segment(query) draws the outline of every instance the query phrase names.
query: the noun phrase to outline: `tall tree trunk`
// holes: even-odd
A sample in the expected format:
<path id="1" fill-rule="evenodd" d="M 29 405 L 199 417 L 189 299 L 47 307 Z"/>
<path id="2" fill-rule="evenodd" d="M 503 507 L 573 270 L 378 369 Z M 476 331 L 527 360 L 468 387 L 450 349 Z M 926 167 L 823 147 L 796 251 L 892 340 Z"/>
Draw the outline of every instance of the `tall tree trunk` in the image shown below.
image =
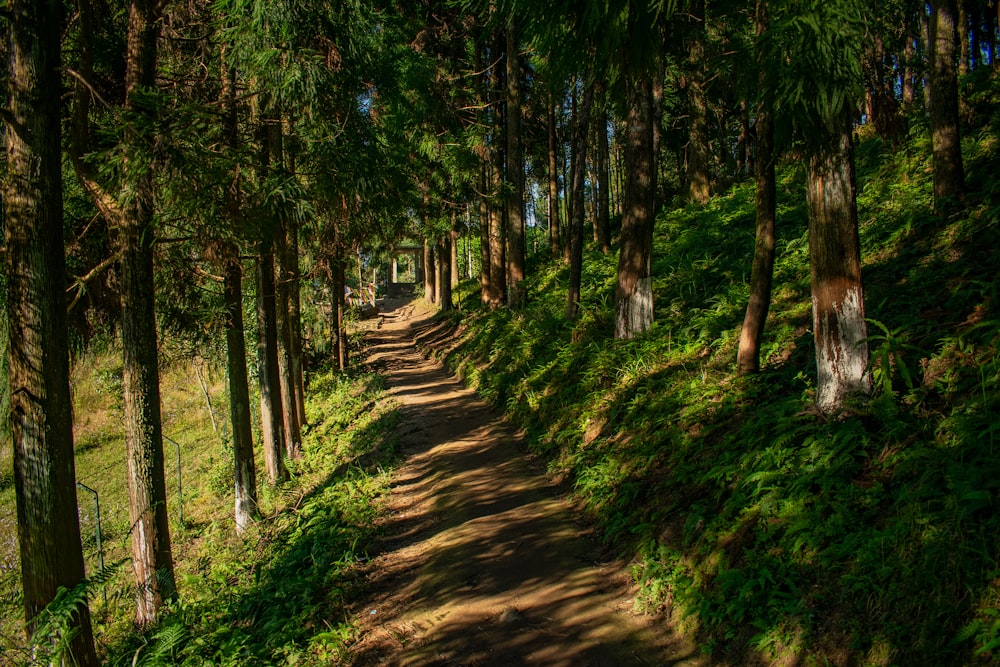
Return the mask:
<path id="1" fill-rule="evenodd" d="M 426 238 L 423 241 L 424 290 L 424 300 L 428 303 L 435 303 L 436 299 L 436 293 L 437 273 L 435 261 L 434 244 Z"/>
<path id="2" fill-rule="evenodd" d="M 287 217 L 284 212 L 271 212 L 276 217 L 273 250 L 276 273 L 274 283 L 274 308 L 276 332 L 277 366 L 280 391 L 281 413 L 286 455 L 290 459 L 301 457 L 301 437 L 292 371 L 291 337 L 289 285 L 291 272 L 288 251 Z M 281 118 L 276 115 L 265 120 L 265 139 L 269 170 L 273 173 L 284 174 L 284 155 Z"/>
<path id="3" fill-rule="evenodd" d="M 452 209 L 451 216 L 450 245 L 450 287 L 454 293 L 459 286 L 461 276 L 460 271 L 459 256 L 460 232 L 457 226 L 457 217 L 456 212 Z"/>
<path id="4" fill-rule="evenodd" d="M 293 218 L 288 221 L 289 292 L 289 316 L 291 339 L 291 362 L 293 386 L 299 426 L 303 427 L 306 423 L 304 375 L 301 310 L 301 295 L 300 284 L 301 278 L 299 258 L 298 221 Z"/>
<path id="5" fill-rule="evenodd" d="M 597 164 L 596 193 L 596 219 L 597 243 L 602 253 L 609 254 L 611 245 L 609 175 L 608 117 L 607 109 L 606 87 L 602 84 L 597 91 L 601 97 L 600 110 L 596 117 L 596 160 Z"/>
<path id="6" fill-rule="evenodd" d="M 956 0 L 955 11 L 956 9 L 956 23 L 959 48 L 958 73 L 963 76 L 967 75 L 971 69 L 972 54 L 971 56 L 969 13 L 968 10 L 967 0 Z"/>
<path id="7" fill-rule="evenodd" d="M 486 159 L 480 163 L 479 198 L 480 264 L 480 276 L 481 300 L 484 306 L 492 307 L 491 252 L 490 214 L 489 198 L 487 194 L 488 181 Z"/>
<path id="8" fill-rule="evenodd" d="M 349 363 L 349 356 L 348 341 L 346 332 L 345 275 L 345 263 L 338 243 L 336 254 L 332 262 L 331 269 L 332 286 L 331 291 L 331 329 L 333 333 L 333 358 L 341 372 L 347 371 Z"/>
<path id="9" fill-rule="evenodd" d="M 653 83 L 648 76 L 633 78 L 628 85 L 627 137 L 625 147 L 625 197 L 615 299 L 615 338 L 628 339 L 649 328 L 653 321 L 653 308 L 651 266 L 656 180 L 656 167 L 654 147 L 654 132 Z"/>
<path id="10" fill-rule="evenodd" d="M 235 519 L 237 534 L 244 533 L 257 515 L 257 499 L 256 476 L 252 437 L 250 402 L 244 329 L 242 295 L 242 268 L 238 256 L 233 256 L 226 263 L 224 279 L 224 291 L 226 314 L 227 365 L 229 382 L 230 414 L 233 438 L 235 505 Z"/>
<path id="11" fill-rule="evenodd" d="M 574 123 L 573 144 L 572 186 L 570 194 L 572 201 L 571 207 L 572 217 L 569 227 L 570 235 L 570 269 L 567 299 L 567 318 L 574 321 L 577 317 L 581 295 L 584 222 L 584 193 L 589 130 L 590 126 L 590 114 L 593 98 L 593 83 L 585 83 L 582 97 Z"/>
<path id="12" fill-rule="evenodd" d="M 253 448 L 242 296 L 242 269 L 238 246 L 229 247 L 224 269 L 224 286 L 225 318 L 231 425 L 233 438 L 235 509 L 236 533 L 243 534 L 257 515 L 256 473 Z M 238 148 L 238 121 L 235 90 L 236 72 L 228 63 L 224 49 L 220 55 L 223 62 L 221 78 L 221 96 L 224 112 L 224 132 L 227 146 L 235 152 Z M 226 216 L 233 230 L 237 230 L 242 221 L 238 174 L 226 194 Z"/>
<path id="13" fill-rule="evenodd" d="M 258 329 L 257 349 L 261 423 L 261 434 L 269 483 L 274 486 L 288 478 L 283 458 L 285 449 L 279 373 L 278 369 L 277 330 L 275 307 L 273 232 L 265 231 L 258 247 L 256 279 L 256 306 Z"/>
<path id="14" fill-rule="evenodd" d="M 60 32 L 63 4 L 50 0 L 16 0 L 9 5 L 9 118 L 5 128 L 8 169 L 4 182 L 6 313 L 9 330 L 9 388 L 14 464 L 14 479 L 24 612 L 29 633 L 38 614 L 54 599 L 60 587 L 72 589 L 84 580 L 85 571 L 77 511 L 66 314 L 61 162 L 61 129 Z M 70 621 L 69 631 L 75 633 L 66 662 L 89 667 L 97 665 L 89 608 L 84 602 Z"/>
<path id="15" fill-rule="evenodd" d="M 945 200 L 961 197 L 965 190 L 965 182 L 960 139 L 957 77 L 956 72 L 956 0 L 933 0 L 929 28 L 929 46 L 931 90 L 929 107 L 932 135 L 933 167 L 933 180 L 935 207 L 940 210 Z"/>
<path id="16" fill-rule="evenodd" d="M 282 219 L 278 225 L 275 248 L 276 264 L 275 297 L 275 308 L 277 335 L 277 354 L 285 446 L 288 458 L 295 459 L 301 457 L 301 433 L 292 363 L 292 327 L 290 313 L 290 276 L 286 221 Z"/>
<path id="17" fill-rule="evenodd" d="M 451 283 L 452 263 L 451 265 L 452 251 L 452 244 L 450 234 L 444 234 L 437 244 L 438 270 L 437 288 L 438 290 L 438 306 L 441 311 L 450 311 L 453 307 Z"/>
<path id="18" fill-rule="evenodd" d="M 137 624 L 144 628 L 155 623 L 162 604 L 176 596 L 167 512 L 163 460 L 157 341 L 154 307 L 153 240 L 153 174 L 147 170 L 134 178 L 132 200 L 124 207 L 118 236 L 121 247 L 121 284 L 124 416 L 126 441 L 133 566 L 137 584 Z M 151 0 L 133 0 L 129 7 L 126 76 L 126 109 L 141 116 L 150 112 L 139 101 L 140 92 L 154 88 L 159 15 L 158 3 Z M 131 129 L 126 140 L 132 150 L 144 140 Z"/>
<path id="19" fill-rule="evenodd" d="M 555 94 L 550 92 L 547 112 L 548 120 L 547 126 L 548 132 L 548 201 L 549 241 L 550 251 L 553 257 L 558 257 L 561 245 L 560 232 L 559 203 L 559 179 L 557 167 L 557 132 L 555 110 Z"/>
<path id="20" fill-rule="evenodd" d="M 507 277 L 505 258 L 505 242 L 503 208 L 495 203 L 496 199 L 492 199 L 489 207 L 490 283 L 490 308 L 495 309 L 503 305 L 507 289 L 506 281 Z M 491 190 L 495 198 L 499 196 L 500 185 L 499 170 L 495 168 L 491 171 L 492 177 Z"/>
<path id="21" fill-rule="evenodd" d="M 689 51 L 688 97 L 690 118 L 690 130 L 688 146 L 688 166 L 687 171 L 690 199 L 697 204 L 706 204 L 710 197 L 709 148 L 708 119 L 708 103 L 705 88 L 706 83 L 705 66 L 705 34 L 706 30 L 705 15 L 705 0 L 695 0 L 691 13 L 693 39 Z"/>
<path id="22" fill-rule="evenodd" d="M 907 18 L 907 25 L 903 56 L 904 63 L 902 75 L 902 100 L 904 111 L 908 111 L 913 105 L 915 100 L 915 77 L 913 64 L 915 60 L 915 52 L 914 45 L 915 39 L 911 32 L 913 29 L 912 24 L 912 19 Z"/>
<path id="23" fill-rule="evenodd" d="M 842 407 L 847 396 L 856 392 L 869 394 L 873 386 L 868 371 L 868 352 L 859 242 L 851 131 L 849 120 L 845 117 L 840 135 L 833 138 L 831 150 L 810 157 L 808 161 L 807 198 L 809 225 L 809 246 L 813 311 L 813 325 L 818 374 L 816 403 L 820 410 L 829 413 Z"/>
<path id="24" fill-rule="evenodd" d="M 750 285 L 750 295 L 740 336 L 737 360 L 738 374 L 745 375 L 758 372 L 760 367 L 760 349 L 771 298 L 776 237 L 775 228 L 776 200 L 776 186 L 774 156 L 774 124 L 770 99 L 762 99 L 757 106 L 756 141 L 756 160 L 755 164 L 756 182 L 755 202 L 756 212 L 756 238 Z M 759 39 L 767 27 L 766 0 L 757 0 L 757 34 Z M 762 57 L 758 55 L 759 81 L 762 86 L 766 85 L 766 72 Z"/>
<path id="25" fill-rule="evenodd" d="M 565 224 L 565 239 L 563 251 L 564 255 L 564 264 L 570 265 L 572 261 L 572 241 L 575 197 L 573 195 L 573 171 L 575 164 L 575 153 L 577 149 L 576 139 L 576 125 L 579 116 L 578 107 L 579 98 L 577 90 L 579 83 L 575 77 L 571 82 L 571 93 L 570 114 L 567 123 L 567 133 L 569 137 L 568 145 L 563 146 L 564 159 L 563 164 L 564 198 Z"/>
<path id="26" fill-rule="evenodd" d="M 518 32 L 512 23 L 506 31 L 506 174 L 508 185 L 506 189 L 508 260 L 508 305 L 512 308 L 519 308 L 526 298 L 524 290 L 526 255 L 525 230 L 525 188 L 524 165 L 520 126 L 521 120 L 521 86 Z"/>

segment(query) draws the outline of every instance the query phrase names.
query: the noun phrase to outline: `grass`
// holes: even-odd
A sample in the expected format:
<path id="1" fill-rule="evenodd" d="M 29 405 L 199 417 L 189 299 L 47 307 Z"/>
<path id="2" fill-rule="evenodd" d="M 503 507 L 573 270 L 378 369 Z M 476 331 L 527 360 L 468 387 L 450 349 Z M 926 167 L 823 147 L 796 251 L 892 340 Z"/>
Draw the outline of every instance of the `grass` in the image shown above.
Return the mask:
<path id="1" fill-rule="evenodd" d="M 656 322 L 650 331 L 629 342 L 612 340 L 614 258 L 587 252 L 582 316 L 574 324 L 563 320 L 567 268 L 539 257 L 530 274 L 530 304 L 520 312 L 482 312 L 469 283 L 458 344 L 446 358 L 485 397 L 506 410 L 528 433 L 532 448 L 548 457 L 551 471 L 568 477 L 607 541 L 633 559 L 646 606 L 670 610 L 711 656 L 735 664 L 962 664 L 991 659 L 1000 646 L 1000 460 L 997 456 L 1000 406 L 1000 316 L 997 311 L 1000 265 L 1000 200 L 993 176 L 1000 166 L 997 119 L 965 142 L 970 191 L 963 212 L 940 218 L 932 212 L 929 146 L 924 128 L 916 127 L 903 146 L 891 148 L 863 133 L 858 144 L 859 206 L 872 366 L 879 389 L 838 418 L 826 421 L 811 411 L 814 381 L 803 173 L 795 164 L 782 165 L 779 178 L 778 257 L 761 374 L 746 379 L 735 376 L 736 342 L 746 302 L 754 217 L 752 183 L 739 184 L 707 205 L 663 211 L 658 219 L 654 256 Z"/>
<path id="2" fill-rule="evenodd" d="M 350 640 L 354 627 L 343 611 L 344 596 L 355 586 L 353 569 L 374 533 L 373 523 L 395 454 L 390 435 L 397 418 L 394 408 L 383 396 L 382 379 L 356 370 L 342 376 L 323 371 L 311 374 L 303 458 L 290 464 L 294 479 L 275 489 L 264 483 L 262 459 L 257 461 L 261 519 L 244 539 L 236 538 L 232 516 L 232 456 L 229 441 L 225 375 L 216 362 L 166 346 L 161 381 L 168 504 L 173 551 L 180 598 L 158 627 L 143 636 L 133 630 L 134 596 L 130 573 L 127 498 L 121 414 L 121 361 L 115 350 L 85 352 L 72 363 L 77 479 L 100 493 L 104 562 L 109 566 L 106 581 L 100 581 L 91 495 L 79 493 L 86 564 L 92 583 L 88 591 L 100 656 L 109 664 L 281 664 L 329 664 Z M 0 650 L 0 664 L 17 664 L 24 651 L 16 530 L 3 530 L 0 546 Z M 14 525 L 14 500 L 11 480 L 0 478 L 0 526 Z M 0 447 L 0 462 L 10 463 L 10 443 L 6 439 Z M 176 449 L 180 451 L 180 486 Z"/>

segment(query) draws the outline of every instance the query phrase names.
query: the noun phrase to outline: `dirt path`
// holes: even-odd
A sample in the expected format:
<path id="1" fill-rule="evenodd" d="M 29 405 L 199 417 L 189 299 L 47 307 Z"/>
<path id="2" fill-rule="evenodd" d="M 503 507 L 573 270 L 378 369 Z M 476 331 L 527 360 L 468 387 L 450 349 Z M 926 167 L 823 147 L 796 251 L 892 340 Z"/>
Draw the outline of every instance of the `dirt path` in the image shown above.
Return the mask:
<path id="1" fill-rule="evenodd" d="M 357 665 L 515 665 L 590 666 L 701 664 L 694 654 L 649 618 L 633 614 L 629 583 L 620 563 L 601 563 L 601 552 L 575 518 L 570 506 L 518 449 L 518 438 L 512 427 L 437 363 L 425 359 L 413 346 L 413 330 L 430 316 L 414 304 L 391 303 L 379 330 L 370 334 L 370 363 L 385 374 L 404 414 L 399 437 L 406 461 L 395 475 L 383 537 L 367 570 L 368 597 L 352 611 L 362 624 L 362 638 L 352 651 Z"/>

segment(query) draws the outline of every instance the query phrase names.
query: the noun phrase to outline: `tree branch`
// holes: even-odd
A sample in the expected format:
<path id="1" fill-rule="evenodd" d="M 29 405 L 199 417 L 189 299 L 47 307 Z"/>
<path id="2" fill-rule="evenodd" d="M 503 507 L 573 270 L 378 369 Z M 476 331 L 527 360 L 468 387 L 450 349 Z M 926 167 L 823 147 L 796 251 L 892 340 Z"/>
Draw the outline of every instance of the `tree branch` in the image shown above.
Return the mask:
<path id="1" fill-rule="evenodd" d="M 75 276 L 73 283 L 67 289 L 67 294 L 75 290 L 76 292 L 72 300 L 67 307 L 67 312 L 70 313 L 86 292 L 86 285 L 95 278 L 102 273 L 116 261 L 117 261 L 122 253 L 116 252 L 93 268 L 88 273 L 83 276 Z"/>
<path id="2" fill-rule="evenodd" d="M 90 82 L 87 81 L 85 77 L 71 68 L 65 66 L 63 70 L 82 84 L 90 93 L 97 100 L 106 108 L 111 108 L 111 106 L 97 91 Z"/>
<path id="3" fill-rule="evenodd" d="M 101 184 L 96 181 L 90 169 L 74 151 L 70 151 L 70 157 L 76 174 L 81 184 L 103 216 L 113 225 L 120 225 L 124 217 L 119 203 Z"/>

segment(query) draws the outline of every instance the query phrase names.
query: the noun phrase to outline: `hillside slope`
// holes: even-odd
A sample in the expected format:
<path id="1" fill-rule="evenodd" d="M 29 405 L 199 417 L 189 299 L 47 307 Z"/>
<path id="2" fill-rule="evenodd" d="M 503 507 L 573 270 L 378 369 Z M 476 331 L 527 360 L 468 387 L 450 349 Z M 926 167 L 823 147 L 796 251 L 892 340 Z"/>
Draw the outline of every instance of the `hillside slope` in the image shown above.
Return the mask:
<path id="1" fill-rule="evenodd" d="M 441 353 L 483 396 L 508 410 L 555 472 L 567 476 L 609 541 L 634 558 L 648 604 L 668 607 L 717 659 L 728 664 L 963 664 L 989 658 L 1000 642 L 1000 519 L 997 515 L 1000 463 L 997 456 L 1000 316 L 997 311 L 1000 228 L 998 125 L 995 121 L 971 133 L 964 149 L 971 192 L 962 211 L 946 217 L 933 214 L 927 130 L 916 127 L 907 142 L 893 148 L 862 135 L 858 147 L 860 221 L 875 396 L 830 421 L 811 411 L 814 375 L 803 175 L 793 160 L 780 167 L 777 263 L 773 303 L 767 326 L 762 373 L 750 378 L 735 377 L 736 343 L 746 301 L 754 229 L 753 184 L 741 183 L 705 206 L 662 211 L 657 221 L 654 267 L 656 322 L 648 333 L 630 342 L 612 340 L 615 257 L 592 252 L 585 258 L 582 316 L 573 324 L 563 318 L 568 271 L 560 262 L 541 261 L 530 273 L 530 304 L 520 312 L 478 310 L 475 295 L 466 295 L 453 340 Z"/>

